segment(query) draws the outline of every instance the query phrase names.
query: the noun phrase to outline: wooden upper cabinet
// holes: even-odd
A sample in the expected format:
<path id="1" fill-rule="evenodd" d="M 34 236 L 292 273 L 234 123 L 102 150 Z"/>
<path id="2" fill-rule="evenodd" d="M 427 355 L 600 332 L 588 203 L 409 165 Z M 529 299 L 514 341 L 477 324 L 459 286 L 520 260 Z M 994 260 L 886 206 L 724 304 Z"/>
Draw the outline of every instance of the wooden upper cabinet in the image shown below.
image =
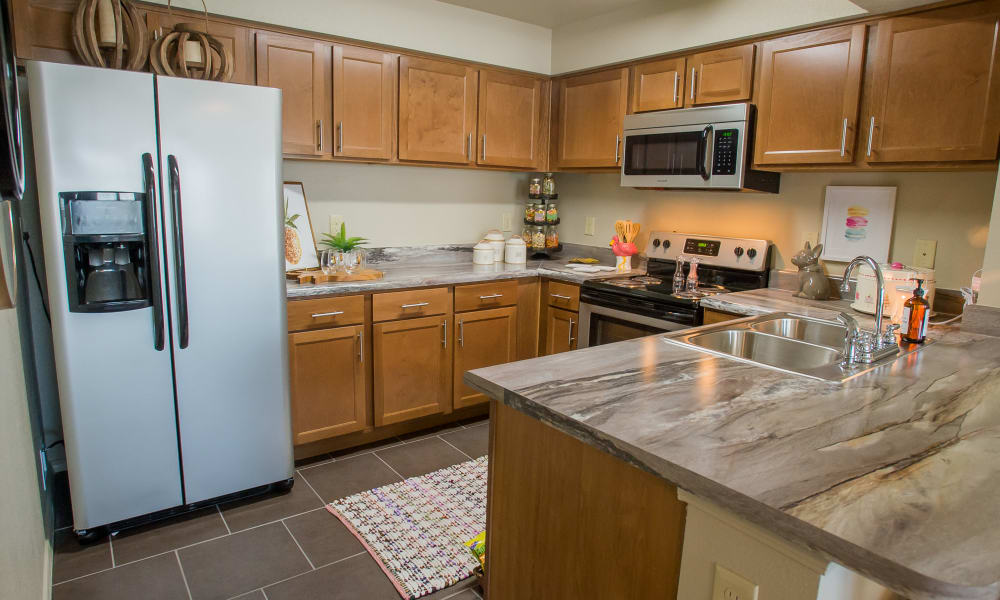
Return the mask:
<path id="1" fill-rule="evenodd" d="M 16 56 L 23 59 L 75 64 L 80 62 L 75 52 L 72 40 L 72 21 L 74 12 L 79 2 L 78 0 L 13 0 L 8 2 L 13 23 L 10 27 L 14 37 Z"/>
<path id="2" fill-rule="evenodd" d="M 452 367 L 451 317 L 443 315 L 377 323 L 373 327 L 373 350 L 374 424 L 378 426 L 409 420 L 433 414 L 451 412 Z"/>
<path id="3" fill-rule="evenodd" d="M 494 309 L 480 310 L 455 315 L 455 339 L 453 403 L 455 409 L 475 405 L 489 400 L 486 396 L 467 386 L 463 380 L 464 373 L 469 370 L 487 367 L 514 361 L 517 353 L 517 307 L 506 307 Z"/>
<path id="4" fill-rule="evenodd" d="M 289 334 L 290 373 L 294 443 L 303 444 L 364 429 L 368 420 L 368 403 L 364 364 L 363 325 Z"/>
<path id="5" fill-rule="evenodd" d="M 879 22 L 876 47 L 871 61 L 874 68 L 871 108 L 865 127 L 874 125 L 863 155 L 868 162 L 893 162 L 991 160 L 996 159 L 1000 132 L 1000 69 L 998 65 L 997 31 L 1000 1 L 957 6 Z"/>
<path id="6" fill-rule="evenodd" d="M 542 80 L 533 77 L 482 69 L 479 74 L 477 163 L 483 165 L 534 168 L 539 162 L 541 146 Z"/>
<path id="7" fill-rule="evenodd" d="M 621 143 L 623 119 L 627 109 L 628 87 L 628 68 L 620 68 L 561 79 L 558 84 L 559 101 L 557 155 L 557 167 L 613 167 L 619 165 L 621 154 Z"/>
<path id="8" fill-rule="evenodd" d="M 400 160 L 407 160 L 465 164 L 474 162 L 476 117 L 477 113 L 477 69 L 449 62 L 405 56 L 399 59 L 399 123 L 398 140 Z"/>
<path id="9" fill-rule="evenodd" d="M 759 164 L 853 163 L 856 136 L 866 29 L 863 24 L 800 34 L 764 42 L 761 49 L 761 66 L 758 99 L 758 114 L 754 161 Z"/>
<path id="10" fill-rule="evenodd" d="M 396 54 L 352 46 L 336 44 L 333 48 L 333 87 L 334 155 L 338 156 L 387 160 L 392 158 L 395 116 Z"/>
<path id="11" fill-rule="evenodd" d="M 633 68 L 631 113 L 679 108 L 684 105 L 685 75 L 686 58 L 679 57 L 639 64 Z"/>
<path id="12" fill-rule="evenodd" d="M 256 37 L 257 85 L 280 88 L 282 92 L 282 122 L 283 152 L 287 154 L 312 155 L 329 154 L 332 140 L 331 113 L 331 45 L 306 38 L 263 32 L 257 32 Z"/>
<path id="13" fill-rule="evenodd" d="M 210 20 L 208 26 L 208 33 L 219 41 L 232 53 L 234 61 L 232 83 L 248 84 L 253 85 L 255 81 L 254 64 L 254 54 L 251 44 L 252 32 L 248 28 L 217 21 Z M 200 31 L 205 31 L 206 23 L 204 19 L 188 15 L 171 14 L 148 11 L 146 15 L 146 24 L 151 37 L 157 39 L 170 32 L 179 23 L 186 23 L 196 28 Z"/>
<path id="14" fill-rule="evenodd" d="M 688 58 L 686 68 L 688 78 L 685 102 L 687 106 L 706 104 L 749 100 L 751 96 L 754 52 L 754 44 L 739 46 L 704 52 L 693 55 Z"/>

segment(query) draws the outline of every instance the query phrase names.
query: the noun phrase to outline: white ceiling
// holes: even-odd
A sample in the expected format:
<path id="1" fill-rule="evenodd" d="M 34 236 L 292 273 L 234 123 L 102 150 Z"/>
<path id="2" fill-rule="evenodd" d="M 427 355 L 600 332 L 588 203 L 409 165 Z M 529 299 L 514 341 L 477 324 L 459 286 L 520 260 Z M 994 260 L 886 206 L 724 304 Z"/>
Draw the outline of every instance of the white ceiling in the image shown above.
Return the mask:
<path id="1" fill-rule="evenodd" d="M 643 0 L 506 0 L 499 2 L 495 0 L 439 0 L 443 2 L 550 28 L 614 11 L 637 3 Z"/>

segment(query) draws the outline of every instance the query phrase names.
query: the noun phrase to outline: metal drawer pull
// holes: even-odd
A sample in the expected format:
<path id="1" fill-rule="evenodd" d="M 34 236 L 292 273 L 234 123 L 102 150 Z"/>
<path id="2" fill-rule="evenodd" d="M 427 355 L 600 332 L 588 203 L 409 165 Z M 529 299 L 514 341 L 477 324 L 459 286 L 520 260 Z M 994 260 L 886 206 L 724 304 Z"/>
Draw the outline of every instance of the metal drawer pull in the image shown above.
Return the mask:
<path id="1" fill-rule="evenodd" d="M 482 300 L 497 298 L 499 298 L 503 296 L 503 294 L 497 293 L 495 294 L 489 295 L 485 295 L 478 297 Z"/>
<path id="2" fill-rule="evenodd" d="M 359 358 L 359 363 L 363 363 L 363 350 L 364 352 L 363 343 L 363 331 L 359 331 L 357 335 L 359 342 L 359 350 L 358 354 Z"/>
<path id="3" fill-rule="evenodd" d="M 447 348 L 447 324 L 449 323 L 445 319 L 442 323 L 443 330 L 442 345 L 445 348 Z"/>
<path id="4" fill-rule="evenodd" d="M 459 334 L 458 339 L 460 346 L 464 348 L 464 321 L 459 321 Z"/>
<path id="5" fill-rule="evenodd" d="M 573 331 L 574 321 L 571 317 L 569 320 L 568 337 L 568 345 L 572 346 L 571 345 L 574 340 L 572 333 Z"/>
<path id="6" fill-rule="evenodd" d="M 875 117 L 871 115 L 868 135 L 867 150 L 866 156 L 871 157 L 873 138 L 873 133 L 875 126 Z"/>
<path id="7" fill-rule="evenodd" d="M 846 136 L 848 124 L 848 119 L 844 117 L 842 128 L 842 135 L 840 151 L 840 156 L 844 158 L 846 151 Z"/>
<path id="8" fill-rule="evenodd" d="M 335 311 L 331 312 L 319 313 L 311 314 L 312 318 L 317 318 L 334 316 L 344 314 L 344 311 Z"/>
<path id="9" fill-rule="evenodd" d="M 568 296 L 551 293 L 550 295 L 555 298 L 567 300 L 571 300 L 572 298 Z"/>
<path id="10" fill-rule="evenodd" d="M 401 305 L 401 308 L 406 309 L 406 308 L 410 308 L 426 306 L 430 304 L 429 302 L 422 302 L 418 303 L 406 304 Z"/>

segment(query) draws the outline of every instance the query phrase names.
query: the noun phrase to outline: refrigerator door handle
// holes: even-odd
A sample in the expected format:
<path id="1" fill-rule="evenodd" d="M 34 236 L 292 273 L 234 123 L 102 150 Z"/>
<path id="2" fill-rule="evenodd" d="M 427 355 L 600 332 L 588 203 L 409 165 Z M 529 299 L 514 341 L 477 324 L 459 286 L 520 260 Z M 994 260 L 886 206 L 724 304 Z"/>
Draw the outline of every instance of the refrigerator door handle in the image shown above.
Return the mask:
<path id="1" fill-rule="evenodd" d="M 146 201 L 147 238 L 149 242 L 149 259 L 151 280 L 154 335 L 154 348 L 158 351 L 163 351 L 165 346 L 164 319 L 162 291 L 161 284 L 159 238 L 155 205 L 155 186 L 156 176 L 151 154 L 145 152 L 142 156 L 143 167 L 144 189 Z"/>
<path id="2" fill-rule="evenodd" d="M 189 346 L 189 321 L 187 300 L 182 215 L 181 187 L 178 164 L 175 155 L 168 155 L 168 167 L 169 187 L 173 224 L 173 232 L 175 275 L 179 328 L 179 344 L 181 350 Z"/>

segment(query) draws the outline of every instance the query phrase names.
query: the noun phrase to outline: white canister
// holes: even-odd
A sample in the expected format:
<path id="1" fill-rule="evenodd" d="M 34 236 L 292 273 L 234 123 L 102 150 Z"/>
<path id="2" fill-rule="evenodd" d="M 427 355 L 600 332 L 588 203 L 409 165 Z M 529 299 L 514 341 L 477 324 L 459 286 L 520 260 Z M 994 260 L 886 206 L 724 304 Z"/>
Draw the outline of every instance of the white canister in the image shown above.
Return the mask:
<path id="1" fill-rule="evenodd" d="M 489 230 L 484 237 L 484 241 L 490 244 L 494 252 L 493 260 L 496 262 L 504 262 L 504 257 L 505 243 L 503 234 L 497 230 Z"/>
<path id="2" fill-rule="evenodd" d="M 523 239 L 518 236 L 514 236 L 506 241 L 505 250 L 505 257 L 504 262 L 511 264 L 526 264 L 526 245 Z"/>
<path id="3" fill-rule="evenodd" d="M 473 263 L 477 265 L 493 265 L 495 261 L 494 258 L 494 249 L 491 243 L 486 240 L 482 240 L 473 247 Z"/>

